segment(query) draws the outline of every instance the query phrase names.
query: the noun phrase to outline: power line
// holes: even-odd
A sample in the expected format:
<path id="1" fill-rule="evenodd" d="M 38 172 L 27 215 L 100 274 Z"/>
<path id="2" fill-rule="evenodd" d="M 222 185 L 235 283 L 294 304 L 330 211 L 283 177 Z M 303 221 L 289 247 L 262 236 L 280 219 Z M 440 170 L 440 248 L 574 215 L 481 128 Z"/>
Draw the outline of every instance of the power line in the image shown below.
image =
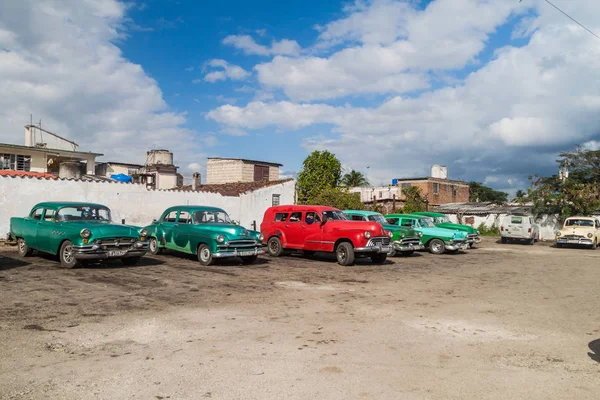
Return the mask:
<path id="1" fill-rule="evenodd" d="M 546 2 L 557 10 L 577 24 L 595 37 L 600 40 L 600 36 L 599 36 L 581 23 L 562 10 L 557 6 L 552 3 L 548 0 L 543 0 Z M 521 0 L 518 2 L 520 3 L 523 1 Z"/>

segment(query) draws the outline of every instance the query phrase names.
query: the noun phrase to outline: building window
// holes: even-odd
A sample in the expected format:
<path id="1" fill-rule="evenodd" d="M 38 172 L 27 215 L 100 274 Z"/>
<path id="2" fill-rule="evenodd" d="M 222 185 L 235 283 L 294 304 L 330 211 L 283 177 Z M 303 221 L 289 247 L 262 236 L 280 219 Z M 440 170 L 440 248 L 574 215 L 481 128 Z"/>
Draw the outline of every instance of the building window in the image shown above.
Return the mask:
<path id="1" fill-rule="evenodd" d="M 411 184 L 409 183 L 402 183 L 401 186 L 402 189 L 410 188 L 411 186 Z"/>
<path id="2" fill-rule="evenodd" d="M 383 193 L 382 191 L 379 191 L 379 197 L 381 200 Z"/>
<path id="3" fill-rule="evenodd" d="M 452 197 L 456 197 L 457 193 L 457 191 L 456 186 L 452 186 Z"/>
<path id="4" fill-rule="evenodd" d="M 280 194 L 273 194 L 272 197 L 272 206 L 279 206 L 280 204 Z"/>
<path id="5" fill-rule="evenodd" d="M 0 154 L 0 170 L 11 170 L 26 171 L 30 171 L 31 163 L 31 156 L 11 154 Z"/>
<path id="6" fill-rule="evenodd" d="M 435 194 L 439 194 L 439 183 L 433 183 L 433 193 Z"/>
<path id="7" fill-rule="evenodd" d="M 255 182 L 268 181 L 269 179 L 269 166 L 254 165 L 254 180 Z"/>

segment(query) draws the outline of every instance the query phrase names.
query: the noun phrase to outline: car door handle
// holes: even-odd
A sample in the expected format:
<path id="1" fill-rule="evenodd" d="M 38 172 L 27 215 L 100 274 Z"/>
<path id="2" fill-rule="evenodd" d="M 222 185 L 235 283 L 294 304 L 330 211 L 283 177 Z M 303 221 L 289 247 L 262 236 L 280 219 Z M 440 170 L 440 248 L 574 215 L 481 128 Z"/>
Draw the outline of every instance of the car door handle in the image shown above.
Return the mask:
<path id="1" fill-rule="evenodd" d="M 303 230 L 305 228 L 307 227 L 304 225 L 302 225 Z"/>
<path id="2" fill-rule="evenodd" d="M 287 228 L 289 228 L 289 225 L 287 224 L 284 226 Z"/>

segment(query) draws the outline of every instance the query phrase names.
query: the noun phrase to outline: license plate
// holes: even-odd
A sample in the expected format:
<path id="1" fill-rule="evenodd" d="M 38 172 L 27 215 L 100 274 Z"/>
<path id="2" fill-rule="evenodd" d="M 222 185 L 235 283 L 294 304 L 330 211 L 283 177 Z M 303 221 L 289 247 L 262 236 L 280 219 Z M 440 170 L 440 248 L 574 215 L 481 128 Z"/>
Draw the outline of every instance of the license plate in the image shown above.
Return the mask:
<path id="1" fill-rule="evenodd" d="M 127 250 L 114 250 L 112 251 L 108 251 L 108 257 L 119 257 L 125 255 L 127 252 Z"/>
<path id="2" fill-rule="evenodd" d="M 578 240 L 567 240 L 567 243 L 576 244 L 580 243 L 579 242 Z"/>
<path id="3" fill-rule="evenodd" d="M 239 254 L 237 255 L 242 256 L 251 256 L 255 255 L 255 251 L 242 251 L 237 253 Z"/>

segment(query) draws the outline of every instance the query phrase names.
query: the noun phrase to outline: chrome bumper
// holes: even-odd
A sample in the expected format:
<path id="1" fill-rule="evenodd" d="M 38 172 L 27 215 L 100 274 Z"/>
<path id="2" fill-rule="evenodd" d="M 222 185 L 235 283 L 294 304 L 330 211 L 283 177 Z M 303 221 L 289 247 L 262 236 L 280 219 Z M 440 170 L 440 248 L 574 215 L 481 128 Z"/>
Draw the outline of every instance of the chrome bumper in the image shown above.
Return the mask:
<path id="1" fill-rule="evenodd" d="M 481 237 L 478 235 L 469 235 L 467 238 L 467 243 L 472 243 L 476 244 L 481 243 Z"/>
<path id="2" fill-rule="evenodd" d="M 149 248 L 148 242 L 142 242 L 138 241 L 126 249 L 102 249 L 101 245 L 95 244 L 80 246 L 73 246 L 74 257 L 78 260 L 89 260 L 115 258 L 116 259 L 134 257 L 141 257 L 145 255 Z"/>
<path id="3" fill-rule="evenodd" d="M 370 246 L 360 247 L 354 248 L 354 251 L 358 253 L 368 252 L 381 253 L 387 253 L 391 250 L 391 246 L 389 245 L 384 245 L 380 246 Z"/>
<path id="4" fill-rule="evenodd" d="M 421 243 L 417 244 L 411 243 L 402 243 L 402 241 L 394 241 L 393 244 L 393 248 L 397 251 L 401 252 L 412 251 L 422 250 L 426 247 Z"/>
<path id="5" fill-rule="evenodd" d="M 468 245 L 466 241 L 464 242 L 457 242 L 451 241 L 453 242 L 445 243 L 445 246 L 446 250 L 454 251 L 455 250 L 463 250 L 468 249 Z"/>
<path id="6" fill-rule="evenodd" d="M 262 248 L 256 247 L 254 249 L 250 249 L 242 250 L 234 249 L 231 251 L 218 251 L 212 254 L 212 258 L 220 258 L 237 257 L 256 256 L 261 255 L 266 253 Z"/>
<path id="7" fill-rule="evenodd" d="M 564 244 L 583 245 L 593 246 L 593 242 L 592 239 L 586 238 L 578 238 L 576 239 L 572 238 L 566 239 L 568 238 L 560 238 L 555 241 L 559 244 Z"/>

